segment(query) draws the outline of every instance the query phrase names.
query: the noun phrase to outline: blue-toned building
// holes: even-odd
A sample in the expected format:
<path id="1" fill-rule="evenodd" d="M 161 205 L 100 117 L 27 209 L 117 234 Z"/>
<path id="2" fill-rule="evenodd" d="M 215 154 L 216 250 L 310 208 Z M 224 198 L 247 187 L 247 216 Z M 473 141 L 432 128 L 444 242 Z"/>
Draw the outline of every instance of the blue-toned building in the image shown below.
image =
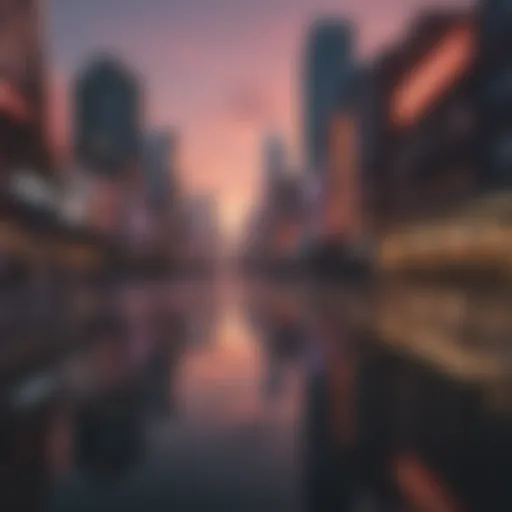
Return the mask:
<path id="1" fill-rule="evenodd" d="M 324 173 L 328 154 L 329 129 L 332 116 L 336 111 L 343 97 L 343 91 L 352 74 L 352 46 L 353 32 L 351 24 L 345 20 L 331 19 L 317 21 L 311 28 L 306 50 L 306 61 L 304 77 L 305 89 L 304 93 L 305 109 L 304 127 L 305 135 L 305 147 L 307 167 L 310 172 L 319 173 Z"/>
<path id="2" fill-rule="evenodd" d="M 142 113 L 141 104 L 141 90 L 135 75 L 120 62 L 110 57 L 105 57 L 94 61 L 88 65 L 78 78 L 75 93 L 75 145 L 76 155 L 81 164 L 105 177 L 114 178 L 119 177 L 127 167 L 134 163 L 140 155 Z"/>

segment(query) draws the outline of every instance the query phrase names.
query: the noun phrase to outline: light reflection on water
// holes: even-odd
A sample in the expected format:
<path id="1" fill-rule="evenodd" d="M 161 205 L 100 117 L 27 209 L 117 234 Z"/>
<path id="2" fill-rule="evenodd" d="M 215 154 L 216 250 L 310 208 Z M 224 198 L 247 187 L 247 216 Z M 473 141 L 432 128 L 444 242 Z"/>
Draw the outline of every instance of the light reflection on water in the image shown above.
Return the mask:
<path id="1" fill-rule="evenodd" d="M 182 362 L 180 374 L 180 386 L 186 415 L 194 417 L 198 421 L 230 423 L 248 421 L 255 418 L 261 408 L 260 397 L 260 382 L 263 372 L 263 364 L 261 348 L 248 330 L 237 310 L 231 305 L 223 311 L 214 336 L 210 344 L 188 351 Z"/>
<path id="2" fill-rule="evenodd" d="M 131 459 L 132 468 L 123 477 L 133 474 L 143 489 L 132 500 L 141 500 L 148 488 L 145 483 L 148 473 L 155 471 L 161 484 L 157 490 L 152 487 L 157 506 L 179 506 L 178 510 L 204 510 L 209 499 L 213 510 L 224 510 L 232 505 L 249 510 L 297 510 L 299 479 L 297 452 L 302 387 L 297 365 L 278 370 L 285 375 L 278 399 L 269 401 L 266 391 L 270 365 L 275 374 L 277 366 L 269 364 L 268 345 L 248 323 L 243 306 L 243 289 L 228 283 L 219 288 L 208 285 L 175 288 L 181 300 L 176 300 L 172 291 L 166 293 L 167 305 L 164 316 L 178 319 L 168 331 L 156 333 L 150 305 L 155 291 L 139 288 L 123 291 L 122 311 L 127 314 L 130 339 L 127 346 L 132 354 L 134 343 L 145 357 L 131 357 L 132 377 L 146 391 L 136 391 L 137 398 L 120 398 L 134 393 L 133 386 L 121 384 L 114 402 L 128 400 L 137 410 L 118 420 L 117 428 L 133 431 L 131 445 L 140 445 L 141 438 L 135 439 L 137 428 L 122 423 L 128 421 L 141 423 L 145 434 L 144 459 Z M 90 485 L 90 480 L 76 459 L 55 489 L 54 509 L 60 510 L 80 502 L 96 508 L 107 507 L 108 497 Z M 156 393 L 172 404 L 166 414 L 147 414 L 148 401 L 153 402 Z M 158 343 L 169 347 L 164 353 L 167 365 L 151 359 Z M 101 436 L 112 427 L 108 420 L 88 442 L 101 444 Z M 80 438 L 80 418 L 80 412 L 76 413 L 69 426 L 76 430 L 75 437 Z M 119 495 L 117 505 L 127 506 L 129 493 Z M 105 408 L 92 416 L 109 414 Z M 102 395 L 94 399 L 102 403 Z M 92 446 L 81 453 L 96 449 Z"/>
<path id="3" fill-rule="evenodd" d="M 481 510 L 482 504 L 503 504 L 510 498 L 502 485 L 511 467 L 510 408 L 507 379 L 483 364 L 473 373 L 476 349 L 506 369 L 509 355 L 500 349 L 509 334 L 501 305 L 506 295 L 449 288 L 388 283 L 372 290 L 294 284 L 276 286 L 227 281 L 125 286 L 94 302 L 121 320 L 113 330 L 93 335 L 75 352 L 52 364 L 52 374 L 59 387 L 48 413 L 27 413 L 37 432 L 43 432 L 46 473 L 41 483 L 49 493 L 48 510 L 220 510 L 289 511 L 356 510 L 364 504 L 372 510 L 408 510 L 431 504 L 424 510 Z M 479 344 L 466 341 L 468 325 L 478 326 Z"/>

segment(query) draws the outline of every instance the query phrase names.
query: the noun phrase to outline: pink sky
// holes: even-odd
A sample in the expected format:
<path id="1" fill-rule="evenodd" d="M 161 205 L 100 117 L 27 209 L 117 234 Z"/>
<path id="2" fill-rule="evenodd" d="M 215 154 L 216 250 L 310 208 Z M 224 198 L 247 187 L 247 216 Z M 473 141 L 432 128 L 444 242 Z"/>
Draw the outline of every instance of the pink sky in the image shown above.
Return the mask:
<path id="1" fill-rule="evenodd" d="M 165 5 L 158 0 L 149 0 L 145 11 L 136 0 L 109 0 L 120 8 L 118 16 L 100 16 L 99 3 L 96 11 L 77 13 L 66 0 L 53 0 L 52 24 L 55 40 L 52 48 L 53 76 L 51 88 L 56 138 L 61 141 L 65 135 L 69 110 L 66 92 L 70 77 L 96 49 L 113 48 L 136 68 L 145 79 L 147 123 L 152 126 L 177 126 L 181 134 L 181 179 L 187 191 L 213 193 L 219 202 L 222 224 L 227 232 L 236 232 L 258 196 L 260 177 L 260 140 L 268 129 L 281 131 L 289 144 L 293 161 L 299 163 L 300 109 L 299 93 L 301 57 L 308 20 L 326 13 L 351 17 L 358 25 L 358 54 L 366 59 L 402 32 L 409 18 L 417 9 L 437 4 L 427 0 L 261 0 L 257 3 L 244 0 L 190 0 L 184 21 L 172 23 L 182 12 L 168 18 L 158 12 Z M 470 5 L 470 0 L 444 0 L 436 5 Z M 205 6 L 217 3 L 226 10 L 207 10 Z M 67 28 L 76 15 L 74 32 Z M 64 48 L 66 37 L 70 39 L 71 48 Z"/>

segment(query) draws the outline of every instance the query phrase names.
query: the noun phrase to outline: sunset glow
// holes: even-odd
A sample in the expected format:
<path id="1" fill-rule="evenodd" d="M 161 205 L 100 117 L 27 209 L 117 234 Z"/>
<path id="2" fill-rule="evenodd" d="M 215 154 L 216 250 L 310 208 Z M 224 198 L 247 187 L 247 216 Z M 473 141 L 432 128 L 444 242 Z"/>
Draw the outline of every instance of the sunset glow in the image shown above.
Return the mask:
<path id="1" fill-rule="evenodd" d="M 220 0 L 213 11 L 211 0 L 192 0 L 176 2 L 163 2 L 159 0 L 109 0 L 109 11 L 102 8 L 103 0 L 90 0 L 77 9 L 75 3 L 68 0 L 52 0 L 50 4 L 51 42 L 53 117 L 52 139 L 58 148 L 65 148 L 72 123 L 65 86 L 72 82 L 73 73 L 96 51 L 113 50 L 139 71 L 147 91 L 146 116 L 149 123 L 158 126 L 175 126 L 180 134 L 181 177 L 185 191 L 214 194 L 218 202 L 223 230 L 234 237 L 259 194 L 259 155 L 261 138 L 270 127 L 282 132 L 292 150 L 292 160 L 300 165 L 301 120 L 300 85 L 304 33 L 310 20 L 325 13 L 351 17 L 358 26 L 358 46 L 361 54 L 369 55 L 401 34 L 413 9 L 432 3 L 425 0 L 393 0 L 377 3 L 372 0 L 262 0 L 257 3 L 235 0 Z M 471 0 L 444 0 L 443 5 L 471 5 Z"/>

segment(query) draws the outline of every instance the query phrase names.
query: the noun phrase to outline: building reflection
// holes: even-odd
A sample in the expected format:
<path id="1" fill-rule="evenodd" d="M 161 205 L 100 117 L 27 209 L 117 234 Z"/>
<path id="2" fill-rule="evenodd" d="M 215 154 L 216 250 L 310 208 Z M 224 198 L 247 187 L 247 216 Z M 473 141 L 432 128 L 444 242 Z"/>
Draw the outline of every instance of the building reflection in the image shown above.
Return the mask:
<path id="1" fill-rule="evenodd" d="M 119 387 L 103 395 L 96 401 L 86 404 L 78 411 L 76 421 L 77 465 L 80 470 L 89 477 L 101 481 L 123 476 L 140 461 L 143 449 L 143 434 L 140 411 L 142 404 L 140 398 L 140 391 L 134 385 Z"/>
<path id="2" fill-rule="evenodd" d="M 202 341 L 188 329 L 194 303 L 192 290 L 186 304 L 167 289 L 163 294 L 150 285 L 95 294 L 85 288 L 73 304 L 76 338 L 67 351 L 28 368 L 5 383 L 2 396 L 4 461 L 1 477 L 22 510 L 38 510 L 44 494 L 51 490 L 50 510 L 75 510 L 77 502 L 105 498 L 111 488 L 152 471 L 168 476 L 173 493 L 193 474 L 212 474 L 209 478 L 196 476 L 199 488 L 219 503 L 245 503 L 272 475 L 281 497 L 259 496 L 266 504 L 293 496 L 309 510 L 433 510 L 507 510 L 511 497 L 507 484 L 512 454 L 508 366 L 505 348 L 510 326 L 503 304 L 507 294 L 502 290 L 392 280 L 368 290 L 306 285 L 269 287 L 246 285 L 217 294 L 212 315 L 221 328 L 203 331 Z M 169 486 L 151 487 L 157 501 Z M 72 330 L 65 329 L 69 345 Z M 141 483 L 141 501 L 147 485 Z M 119 504 L 127 498 L 120 490 Z M 129 296 L 122 304 L 115 300 Z"/>
<path id="3" fill-rule="evenodd" d="M 176 387 L 176 380 L 181 358 L 186 346 L 186 318 L 180 312 L 167 309 L 160 304 L 153 319 L 153 326 L 155 334 L 155 348 L 149 360 L 146 372 L 145 399 L 146 406 L 152 416 L 167 418 L 178 412 L 178 401 Z"/>
<path id="4" fill-rule="evenodd" d="M 305 401 L 305 476 L 310 510 L 357 510 L 357 506 L 374 506 L 378 510 L 414 509 L 431 510 L 483 510 L 491 504 L 496 511 L 511 501 L 506 482 L 510 469 L 511 452 L 506 430 L 510 425 L 510 405 L 504 397 L 508 388 L 507 367 L 504 356 L 505 324 L 499 305 L 503 304 L 503 292 L 446 288 L 432 285 L 388 283 L 377 288 L 364 300 L 369 309 L 366 323 L 354 322 L 354 296 L 340 294 L 329 298 L 327 292 L 313 293 L 309 336 L 315 342 L 306 348 L 307 394 Z M 471 340 L 465 340 L 467 332 L 474 332 Z"/>
<path id="5" fill-rule="evenodd" d="M 393 283 L 385 283 L 376 291 L 375 320 L 371 330 L 374 340 L 364 361 L 366 368 L 361 372 L 364 420 L 361 424 L 366 431 L 367 447 L 371 467 L 382 476 L 387 474 L 388 484 L 409 507 L 429 506 L 431 510 L 467 510 L 500 509 L 510 500 L 504 480 L 506 461 L 510 460 L 510 446 L 502 429 L 511 423 L 505 411 L 510 407 L 502 400 L 507 386 L 507 367 L 503 343 L 505 326 L 500 313 L 504 291 L 419 283 Z"/>

